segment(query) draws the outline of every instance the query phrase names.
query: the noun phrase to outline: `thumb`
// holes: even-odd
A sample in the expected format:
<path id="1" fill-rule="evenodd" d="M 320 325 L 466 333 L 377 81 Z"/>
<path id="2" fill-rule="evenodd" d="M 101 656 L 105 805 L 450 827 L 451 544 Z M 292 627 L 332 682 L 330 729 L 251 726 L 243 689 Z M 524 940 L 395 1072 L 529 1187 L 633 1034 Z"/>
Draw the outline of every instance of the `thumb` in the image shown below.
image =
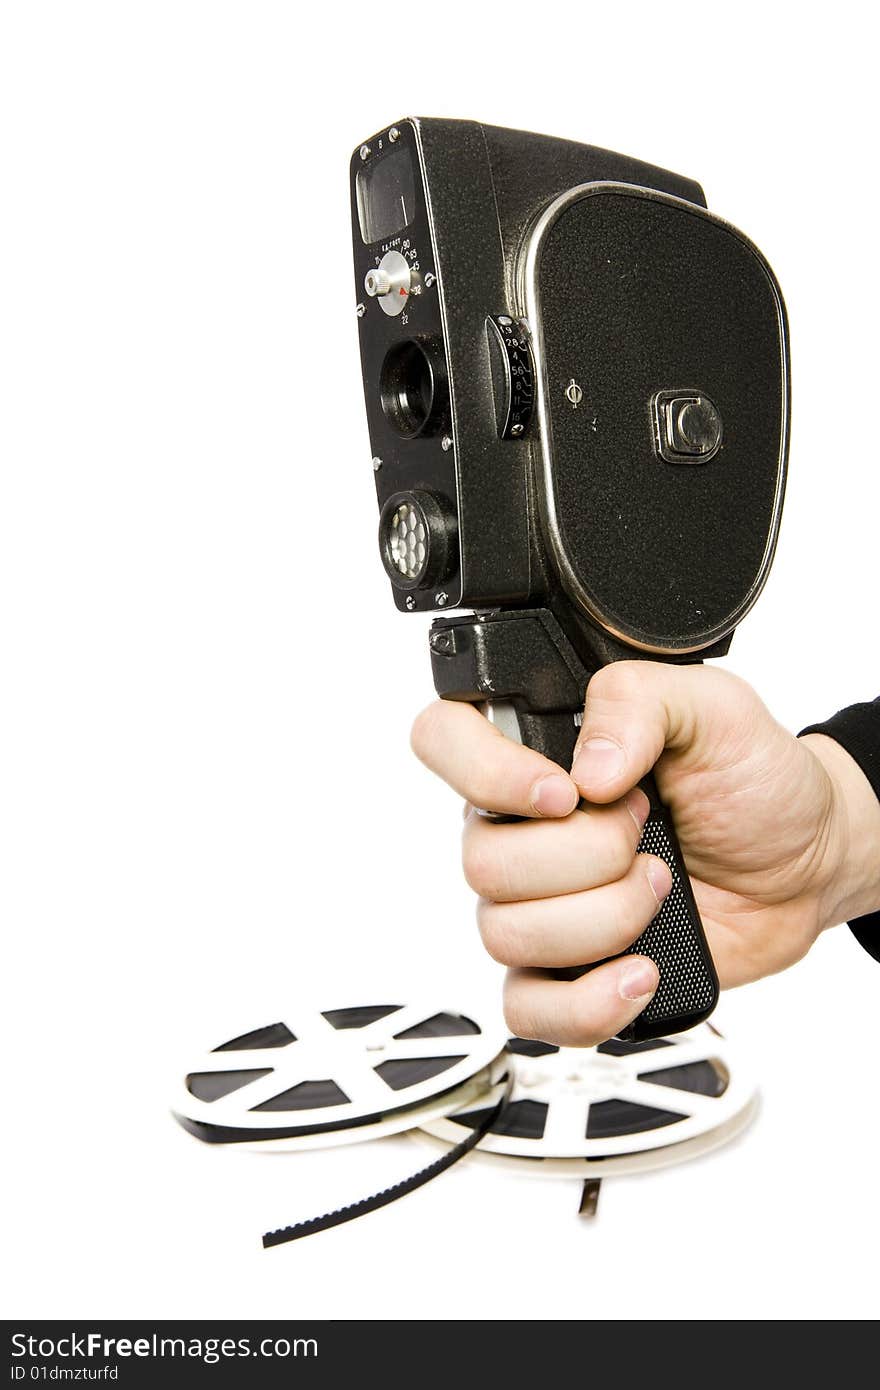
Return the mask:
<path id="1" fill-rule="evenodd" d="M 704 710 L 713 671 L 701 666 L 682 667 L 646 661 L 619 661 L 597 671 L 588 685 L 583 723 L 575 751 L 572 777 L 586 800 L 603 804 L 619 799 L 652 769 L 665 748 L 688 749 L 696 740 L 699 708 Z"/>

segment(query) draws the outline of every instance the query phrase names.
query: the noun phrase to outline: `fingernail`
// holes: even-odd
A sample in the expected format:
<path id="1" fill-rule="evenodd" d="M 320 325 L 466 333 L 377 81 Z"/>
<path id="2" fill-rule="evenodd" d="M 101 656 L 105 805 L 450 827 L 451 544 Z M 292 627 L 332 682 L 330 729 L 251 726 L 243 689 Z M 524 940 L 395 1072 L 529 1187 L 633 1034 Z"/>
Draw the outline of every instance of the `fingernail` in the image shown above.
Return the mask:
<path id="1" fill-rule="evenodd" d="M 672 887 L 672 877 L 670 869 L 662 860 L 654 858 L 649 860 L 647 867 L 647 878 L 658 904 L 662 903 L 669 894 Z"/>
<path id="2" fill-rule="evenodd" d="M 578 783 L 588 782 L 595 787 L 611 780 L 620 774 L 623 769 L 625 761 L 624 751 L 618 743 L 603 737 L 595 737 L 587 740 L 581 745 L 571 774 Z"/>
<path id="3" fill-rule="evenodd" d="M 656 965 L 646 957 L 633 957 L 620 971 L 618 982 L 618 992 L 621 998 L 630 1001 L 640 1000 L 654 994 L 659 983 L 659 975 Z"/>
<path id="4" fill-rule="evenodd" d="M 637 827 L 641 831 L 644 827 L 650 813 L 650 802 L 646 794 L 637 787 L 625 799 L 625 804 Z"/>
<path id="5" fill-rule="evenodd" d="M 573 811 L 578 800 L 577 792 L 570 779 L 561 774 L 550 774 L 540 779 L 533 787 L 530 796 L 530 803 L 534 810 L 543 816 L 556 817 L 566 816 Z"/>

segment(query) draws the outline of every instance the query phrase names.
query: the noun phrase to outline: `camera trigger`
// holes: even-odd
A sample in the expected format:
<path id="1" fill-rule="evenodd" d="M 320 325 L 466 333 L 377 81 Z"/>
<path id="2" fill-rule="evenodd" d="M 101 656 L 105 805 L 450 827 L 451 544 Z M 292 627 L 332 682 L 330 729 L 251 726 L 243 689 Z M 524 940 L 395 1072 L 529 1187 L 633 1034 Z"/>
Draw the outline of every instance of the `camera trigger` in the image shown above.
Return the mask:
<path id="1" fill-rule="evenodd" d="M 506 737 L 512 741 L 521 744 L 523 740 L 516 709 L 512 701 L 500 700 L 490 700 L 482 704 L 481 709 L 488 721 Z"/>

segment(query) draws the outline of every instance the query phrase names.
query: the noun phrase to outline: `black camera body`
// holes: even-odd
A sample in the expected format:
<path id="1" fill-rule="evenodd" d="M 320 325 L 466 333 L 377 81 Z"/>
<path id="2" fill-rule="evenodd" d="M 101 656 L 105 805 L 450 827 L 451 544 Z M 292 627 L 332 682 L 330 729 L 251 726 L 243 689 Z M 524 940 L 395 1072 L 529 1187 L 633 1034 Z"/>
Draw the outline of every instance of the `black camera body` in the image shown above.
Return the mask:
<path id="1" fill-rule="evenodd" d="M 435 682 L 441 696 L 492 703 L 504 729 L 564 764 L 571 757 L 588 676 L 607 661 L 642 656 L 679 662 L 721 655 L 764 584 L 774 553 L 783 498 L 788 446 L 789 378 L 786 314 L 776 279 L 760 252 L 737 230 L 709 213 L 698 183 L 632 159 L 577 143 L 462 121 L 407 118 L 361 144 L 351 159 L 351 184 L 356 295 L 366 404 L 380 513 L 380 549 L 396 603 L 403 611 L 475 610 L 434 622 L 430 639 Z M 660 964 L 661 988 L 631 1033 L 640 1038 L 691 1026 L 714 1006 L 717 984 L 671 824 L 648 778 L 653 809 L 644 844 L 673 865 L 675 892 L 636 946 Z"/>

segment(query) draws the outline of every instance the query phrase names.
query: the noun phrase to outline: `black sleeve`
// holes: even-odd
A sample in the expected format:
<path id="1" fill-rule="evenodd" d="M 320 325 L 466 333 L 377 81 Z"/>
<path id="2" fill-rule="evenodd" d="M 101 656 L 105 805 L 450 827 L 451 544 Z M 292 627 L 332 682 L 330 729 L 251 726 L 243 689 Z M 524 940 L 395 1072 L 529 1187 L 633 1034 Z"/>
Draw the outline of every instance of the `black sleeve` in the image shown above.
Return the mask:
<path id="1" fill-rule="evenodd" d="M 872 702 L 855 705 L 840 711 L 825 722 L 808 727 L 802 733 L 819 733 L 829 736 L 839 743 L 860 766 L 876 794 L 880 799 L 880 697 Z M 858 941 L 871 955 L 880 961 L 880 911 L 850 922 L 851 928 Z"/>

